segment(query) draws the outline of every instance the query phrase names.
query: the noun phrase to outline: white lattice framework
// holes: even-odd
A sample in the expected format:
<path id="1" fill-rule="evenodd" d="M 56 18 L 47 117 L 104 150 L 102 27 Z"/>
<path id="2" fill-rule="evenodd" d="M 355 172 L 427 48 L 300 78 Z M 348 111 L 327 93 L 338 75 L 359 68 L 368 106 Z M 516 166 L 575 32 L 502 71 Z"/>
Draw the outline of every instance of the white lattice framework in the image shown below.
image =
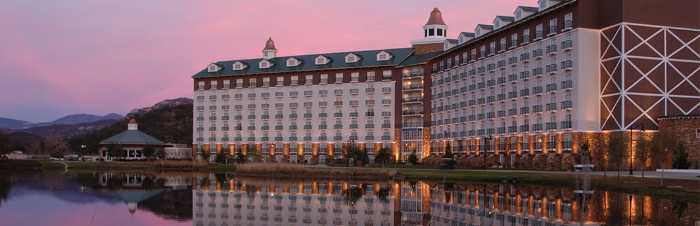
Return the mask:
<path id="1" fill-rule="evenodd" d="M 602 130 L 657 129 L 657 118 L 661 116 L 700 114 L 700 52 L 700 29 L 696 29 L 629 23 L 621 23 L 602 29 L 601 34 L 601 88 L 600 93 L 601 109 L 601 126 Z"/>

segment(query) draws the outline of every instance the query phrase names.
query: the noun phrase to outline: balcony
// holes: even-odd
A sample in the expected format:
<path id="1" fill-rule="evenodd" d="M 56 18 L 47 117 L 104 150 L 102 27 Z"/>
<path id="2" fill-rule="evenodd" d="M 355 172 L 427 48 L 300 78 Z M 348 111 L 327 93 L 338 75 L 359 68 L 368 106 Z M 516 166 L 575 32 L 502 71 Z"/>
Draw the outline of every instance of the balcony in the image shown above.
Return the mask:
<path id="1" fill-rule="evenodd" d="M 508 132 L 510 133 L 514 133 L 518 132 L 518 130 L 517 126 L 512 126 L 508 127 Z"/>
<path id="2" fill-rule="evenodd" d="M 561 49 L 565 50 L 566 51 L 567 51 L 573 48 L 573 41 L 571 40 L 566 40 L 561 42 Z"/>
<path id="3" fill-rule="evenodd" d="M 540 124 L 534 124 L 532 125 L 533 129 L 533 131 L 542 131 L 543 129 L 543 124 L 539 123 Z"/>
<path id="4" fill-rule="evenodd" d="M 529 107 L 521 107 L 520 110 L 520 114 L 529 114 Z"/>
<path id="5" fill-rule="evenodd" d="M 553 91 L 557 89 L 557 84 L 555 83 L 550 83 L 552 84 L 547 84 L 546 87 L 546 91 L 549 92 Z"/>
<path id="6" fill-rule="evenodd" d="M 524 89 L 520 90 L 520 95 L 521 97 L 526 96 L 530 95 L 529 94 L 529 89 Z"/>
<path id="7" fill-rule="evenodd" d="M 572 128 L 572 122 L 570 121 L 563 121 L 559 124 L 561 124 L 561 128 L 564 129 L 568 129 Z"/>
<path id="8" fill-rule="evenodd" d="M 573 88 L 573 81 L 571 80 L 566 80 L 561 82 L 562 84 L 562 89 L 569 89 Z"/>
<path id="9" fill-rule="evenodd" d="M 539 94 L 543 92 L 543 88 L 540 86 L 535 86 L 537 87 L 533 87 L 532 90 L 533 90 L 532 93 L 536 95 L 537 94 Z"/>
<path id="10" fill-rule="evenodd" d="M 541 105 L 536 105 L 532 106 L 532 112 L 534 113 L 538 113 L 543 111 L 543 106 Z"/>
<path id="11" fill-rule="evenodd" d="M 557 129 L 557 123 L 555 122 L 549 122 L 551 123 L 546 123 L 546 129 L 549 130 L 553 130 Z"/>
<path id="12" fill-rule="evenodd" d="M 562 101 L 561 104 L 561 109 L 567 109 L 572 108 L 572 101 Z"/>
<path id="13" fill-rule="evenodd" d="M 508 115 L 510 116 L 518 114 L 517 113 L 517 109 L 509 109 L 508 111 Z"/>
<path id="14" fill-rule="evenodd" d="M 557 110 L 557 104 L 555 103 L 549 103 L 547 104 L 546 105 L 546 111 L 552 111 Z"/>

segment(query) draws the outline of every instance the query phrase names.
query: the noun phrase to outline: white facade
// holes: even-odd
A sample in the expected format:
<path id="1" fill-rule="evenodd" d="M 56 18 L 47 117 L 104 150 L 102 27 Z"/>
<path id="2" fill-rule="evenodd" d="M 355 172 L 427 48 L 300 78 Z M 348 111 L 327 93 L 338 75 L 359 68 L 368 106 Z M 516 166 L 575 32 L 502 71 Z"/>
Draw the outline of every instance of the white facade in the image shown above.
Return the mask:
<path id="1" fill-rule="evenodd" d="M 599 32 L 582 29 L 570 30 L 564 29 L 563 33 L 536 36 L 532 42 L 492 54 L 486 57 L 433 74 L 432 89 L 432 118 L 431 137 L 436 141 L 478 139 L 488 136 L 496 137 L 517 136 L 538 133 L 557 133 L 571 131 L 599 131 L 599 101 L 597 97 L 599 74 L 598 69 L 598 49 L 589 46 L 599 46 Z M 572 136 L 564 134 L 563 149 L 570 151 Z M 494 49 L 496 45 L 503 45 L 514 40 L 504 40 L 480 47 Z"/>
<path id="2" fill-rule="evenodd" d="M 385 80 L 358 82 L 355 73 L 351 73 L 351 82 L 345 83 L 296 84 L 295 76 L 291 77 L 292 85 L 271 87 L 264 85 L 254 88 L 197 89 L 194 93 L 194 145 L 208 144 L 212 147 L 223 145 L 263 144 L 263 150 L 267 150 L 265 145 L 274 144 L 280 150 L 287 143 L 293 151 L 297 145 L 304 145 L 304 152 L 310 152 L 311 143 L 337 143 L 350 142 L 372 144 L 380 143 L 387 148 L 394 138 L 395 81 Z M 243 80 L 234 78 L 229 81 L 236 88 Z M 321 145 L 321 152 L 325 152 L 325 145 Z M 216 81 L 212 81 L 212 87 L 217 87 Z M 367 145 L 369 150 L 375 145 Z M 213 147 L 210 152 L 215 152 Z"/>

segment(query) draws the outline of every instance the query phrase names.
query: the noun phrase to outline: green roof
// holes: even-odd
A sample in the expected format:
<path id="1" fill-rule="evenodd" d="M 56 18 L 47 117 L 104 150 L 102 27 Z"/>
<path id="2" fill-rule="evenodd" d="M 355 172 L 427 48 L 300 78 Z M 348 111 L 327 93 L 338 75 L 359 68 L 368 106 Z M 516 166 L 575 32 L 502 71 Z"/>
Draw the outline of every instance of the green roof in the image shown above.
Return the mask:
<path id="1" fill-rule="evenodd" d="M 99 143 L 102 145 L 164 145 L 163 142 L 149 135 L 137 130 L 127 130 L 104 140 Z"/>
<path id="2" fill-rule="evenodd" d="M 223 61 L 214 63 L 223 69 L 216 72 L 209 72 L 206 68 L 195 74 L 192 78 L 202 78 L 226 76 L 232 76 L 249 75 L 273 73 L 300 72 L 337 69 L 362 68 L 386 66 L 397 66 L 405 60 L 413 52 L 413 48 L 398 48 L 394 49 L 372 50 L 316 54 L 277 57 L 268 60 L 273 64 L 270 68 L 262 69 L 258 67 L 258 63 L 264 58 Z M 384 50 L 393 56 L 391 59 L 386 61 L 376 61 L 376 55 Z M 352 53 L 360 57 L 359 61 L 355 63 L 345 63 L 345 55 Z M 322 65 L 315 65 L 315 58 L 322 55 L 330 59 L 329 63 Z M 286 60 L 293 57 L 301 61 L 300 65 L 292 67 L 287 67 Z M 242 70 L 232 70 L 234 62 L 240 62 L 246 65 L 246 68 Z"/>

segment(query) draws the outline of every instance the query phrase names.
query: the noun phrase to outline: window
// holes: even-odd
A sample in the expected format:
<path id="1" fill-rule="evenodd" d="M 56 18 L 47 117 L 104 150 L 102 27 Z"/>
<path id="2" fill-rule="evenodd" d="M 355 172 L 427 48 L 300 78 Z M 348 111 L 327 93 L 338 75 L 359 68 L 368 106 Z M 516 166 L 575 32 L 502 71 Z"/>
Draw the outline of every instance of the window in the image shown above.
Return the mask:
<path id="1" fill-rule="evenodd" d="M 301 63 L 298 59 L 294 58 L 288 58 L 286 62 L 286 66 L 289 67 L 293 67 L 297 66 Z"/>
<path id="2" fill-rule="evenodd" d="M 320 83 L 322 84 L 326 84 L 328 81 L 328 74 L 321 74 L 320 77 Z"/>
<path id="3" fill-rule="evenodd" d="M 517 46 L 518 36 L 518 35 L 519 34 L 515 33 L 511 35 L 511 46 L 509 47 L 513 48 Z"/>
<path id="4" fill-rule="evenodd" d="M 270 68 L 272 65 L 269 61 L 265 60 L 263 60 L 259 62 L 259 68 L 264 69 Z"/>
<path id="5" fill-rule="evenodd" d="M 507 42 L 506 38 L 502 38 L 500 41 L 500 51 L 503 51 L 507 49 Z"/>
<path id="6" fill-rule="evenodd" d="M 241 70 L 245 69 L 246 65 L 240 62 L 235 62 L 233 65 L 233 70 Z"/>
<path id="7" fill-rule="evenodd" d="M 443 34 L 443 29 L 437 29 L 437 36 L 442 36 Z"/>
<path id="8" fill-rule="evenodd" d="M 355 63 L 359 61 L 359 56 L 356 55 L 352 53 L 345 55 L 345 63 Z"/>
<path id="9" fill-rule="evenodd" d="M 523 29 L 523 43 L 528 43 L 530 39 L 530 31 L 529 29 L 525 29 L 524 31 Z"/>
<path id="10" fill-rule="evenodd" d="M 367 81 L 374 81 L 375 79 L 375 73 L 374 71 L 370 71 L 368 72 L 367 73 Z"/>
<path id="11" fill-rule="evenodd" d="M 392 71 L 390 70 L 384 70 L 382 73 L 384 79 L 391 79 L 392 75 Z"/>
<path id="12" fill-rule="evenodd" d="M 537 24 L 536 27 L 536 34 L 535 39 L 541 39 L 543 36 L 543 24 Z"/>
<path id="13" fill-rule="evenodd" d="M 250 78 L 249 81 L 249 87 L 254 88 L 257 86 L 257 79 L 253 78 Z"/>
<path id="14" fill-rule="evenodd" d="M 304 84 L 308 85 L 312 85 L 313 83 L 313 75 L 306 75 L 305 77 Z"/>
<path id="15" fill-rule="evenodd" d="M 696 138 L 699 139 L 700 139 L 700 128 L 698 129 L 696 129 Z"/>
<path id="16" fill-rule="evenodd" d="M 558 30 L 558 22 L 557 18 L 552 18 L 549 22 L 549 34 L 555 34 Z"/>
<path id="17" fill-rule="evenodd" d="M 324 56 L 319 56 L 315 58 L 315 64 L 318 65 L 324 65 L 328 63 L 328 58 Z"/>
<path id="18" fill-rule="evenodd" d="M 210 64 L 208 67 L 208 72 L 218 72 L 221 68 L 216 64 Z"/>
<path id="19" fill-rule="evenodd" d="M 342 83 L 343 81 L 343 73 L 336 73 L 335 78 L 335 83 Z"/>
<path id="20" fill-rule="evenodd" d="M 565 15 L 564 24 L 564 30 L 567 30 L 572 28 L 573 26 L 573 15 L 572 13 L 568 13 Z"/>
<path id="21" fill-rule="evenodd" d="M 205 82 L 203 81 L 199 81 L 198 84 L 198 90 L 204 90 L 205 86 Z"/>
<path id="22" fill-rule="evenodd" d="M 276 86 L 282 86 L 284 82 L 284 77 L 277 77 L 276 80 Z"/>
<path id="23" fill-rule="evenodd" d="M 377 59 L 375 60 L 380 61 L 386 61 L 391 59 L 392 58 L 391 54 L 388 53 L 384 51 L 382 51 L 378 53 L 376 57 Z"/>
<path id="24" fill-rule="evenodd" d="M 359 72 L 352 72 L 351 75 L 351 82 L 358 82 L 359 80 Z"/>

